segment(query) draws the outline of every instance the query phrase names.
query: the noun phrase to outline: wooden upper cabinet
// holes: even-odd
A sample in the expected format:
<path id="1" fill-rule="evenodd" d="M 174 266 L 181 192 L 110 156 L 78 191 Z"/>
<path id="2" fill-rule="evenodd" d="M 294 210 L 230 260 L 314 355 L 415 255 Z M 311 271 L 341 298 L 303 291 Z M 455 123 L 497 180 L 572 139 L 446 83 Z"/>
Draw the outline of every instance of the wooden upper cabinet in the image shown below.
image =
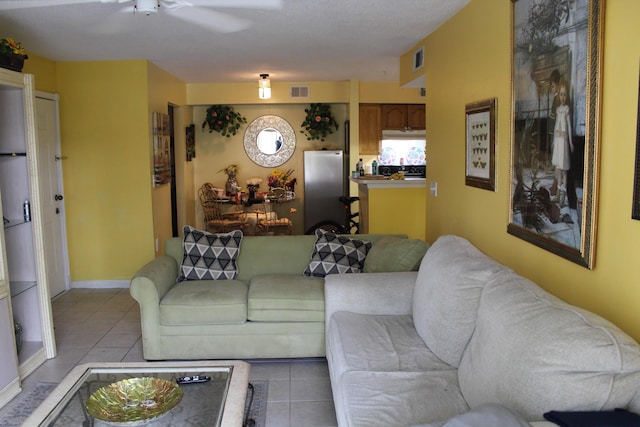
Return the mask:
<path id="1" fill-rule="evenodd" d="M 407 128 L 414 130 L 425 130 L 425 104 L 407 104 Z"/>
<path id="2" fill-rule="evenodd" d="M 383 104 L 381 108 L 382 112 L 382 129 L 387 130 L 425 130 L 425 106 L 421 104 Z"/>
<path id="3" fill-rule="evenodd" d="M 360 137 L 359 142 L 359 153 L 363 155 L 378 155 L 380 150 L 379 146 L 382 136 L 381 113 L 380 104 L 359 104 L 359 133 Z"/>
<path id="4" fill-rule="evenodd" d="M 406 126 L 407 120 L 407 108 L 406 104 L 383 104 L 382 107 L 382 128 L 385 130 L 404 130 Z"/>

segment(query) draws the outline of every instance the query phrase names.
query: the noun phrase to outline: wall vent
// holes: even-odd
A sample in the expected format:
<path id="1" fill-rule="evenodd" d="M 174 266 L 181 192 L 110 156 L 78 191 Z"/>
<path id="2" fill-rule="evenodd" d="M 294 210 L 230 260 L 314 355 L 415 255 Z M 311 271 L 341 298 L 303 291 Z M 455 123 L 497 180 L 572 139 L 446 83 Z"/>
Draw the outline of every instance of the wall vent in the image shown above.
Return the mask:
<path id="1" fill-rule="evenodd" d="M 419 97 L 426 97 L 426 88 L 419 88 Z"/>
<path id="2" fill-rule="evenodd" d="M 290 94 L 291 98 L 309 98 L 309 94 L 310 90 L 309 91 L 309 86 L 291 86 L 290 89 Z"/>

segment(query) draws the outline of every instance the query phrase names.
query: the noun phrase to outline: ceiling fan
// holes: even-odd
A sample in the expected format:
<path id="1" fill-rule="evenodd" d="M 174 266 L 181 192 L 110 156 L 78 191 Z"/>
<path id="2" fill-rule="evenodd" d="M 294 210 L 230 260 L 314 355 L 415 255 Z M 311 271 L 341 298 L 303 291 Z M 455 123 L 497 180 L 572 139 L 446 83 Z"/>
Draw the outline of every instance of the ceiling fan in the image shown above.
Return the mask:
<path id="1" fill-rule="evenodd" d="M 90 3 L 119 4 L 125 5 L 117 12 L 127 12 L 135 14 L 152 15 L 163 13 L 202 27 L 219 32 L 235 32 L 247 28 L 251 22 L 241 18 L 214 10 L 214 8 L 259 9 L 281 9 L 283 0 L 1 0 L 0 5 L 0 10 L 9 10 L 84 4 Z"/>

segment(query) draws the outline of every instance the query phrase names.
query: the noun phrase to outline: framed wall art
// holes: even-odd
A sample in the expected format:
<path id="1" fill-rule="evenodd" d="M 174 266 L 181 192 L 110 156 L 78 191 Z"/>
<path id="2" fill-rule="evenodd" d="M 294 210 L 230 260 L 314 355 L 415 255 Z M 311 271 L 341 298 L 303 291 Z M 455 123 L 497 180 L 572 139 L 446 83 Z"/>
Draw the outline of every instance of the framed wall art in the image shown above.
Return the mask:
<path id="1" fill-rule="evenodd" d="M 152 119 L 153 141 L 154 171 L 153 182 L 154 186 L 161 186 L 171 182 L 171 171 L 170 130 L 169 115 L 156 112 L 152 112 Z"/>
<path id="2" fill-rule="evenodd" d="M 185 137 L 186 157 L 186 161 L 190 161 L 196 157 L 195 144 L 195 126 L 196 125 L 192 124 L 185 128 Z"/>
<path id="3" fill-rule="evenodd" d="M 594 262 L 597 201 L 597 184 L 600 129 L 601 67 L 602 33 L 604 0 L 512 0 L 512 74 L 513 84 L 510 210 L 509 233 L 587 268 L 593 268 Z"/>
<path id="4" fill-rule="evenodd" d="M 466 105 L 465 111 L 466 117 L 466 172 L 465 181 L 466 185 L 480 188 L 495 191 L 495 128 L 496 106 L 497 100 L 495 98 Z"/>
<path id="5" fill-rule="evenodd" d="M 638 101 L 637 122 L 636 145 L 635 171 L 634 180 L 634 187 L 632 209 L 632 219 L 640 220 L 640 86 L 639 88 Z"/>

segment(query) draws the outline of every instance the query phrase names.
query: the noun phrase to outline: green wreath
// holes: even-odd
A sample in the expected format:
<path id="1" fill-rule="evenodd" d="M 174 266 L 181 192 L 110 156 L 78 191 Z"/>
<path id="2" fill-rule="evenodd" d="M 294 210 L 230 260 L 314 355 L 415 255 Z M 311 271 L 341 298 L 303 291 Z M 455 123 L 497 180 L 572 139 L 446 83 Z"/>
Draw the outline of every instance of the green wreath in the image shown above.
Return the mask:
<path id="1" fill-rule="evenodd" d="M 309 109 L 305 109 L 307 115 L 301 126 L 304 128 L 300 132 L 306 135 L 308 140 L 319 140 L 324 141 L 327 136 L 338 130 L 338 124 L 332 116 L 331 113 L 331 108 L 329 104 L 317 103 L 312 103 Z"/>
<path id="2" fill-rule="evenodd" d="M 223 105 L 212 105 L 207 109 L 205 119 L 202 125 L 203 129 L 208 126 L 210 134 L 215 131 L 228 138 L 236 134 L 241 125 L 247 122 L 246 118 L 239 113 L 235 112 L 231 106 Z"/>

